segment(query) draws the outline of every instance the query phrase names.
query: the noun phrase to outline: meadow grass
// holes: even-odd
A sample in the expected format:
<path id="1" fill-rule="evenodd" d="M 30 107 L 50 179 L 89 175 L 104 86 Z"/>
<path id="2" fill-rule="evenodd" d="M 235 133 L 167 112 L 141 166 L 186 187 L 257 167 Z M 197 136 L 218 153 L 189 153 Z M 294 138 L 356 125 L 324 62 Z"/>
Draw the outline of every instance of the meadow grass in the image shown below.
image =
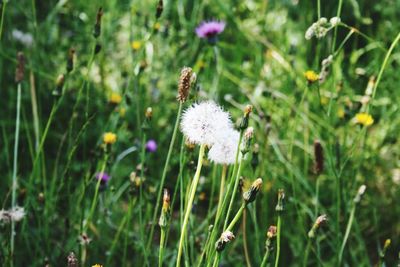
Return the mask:
<path id="1" fill-rule="evenodd" d="M 400 102 L 398 66 L 400 58 L 399 3 L 393 0 L 323 1 L 199 1 L 73 0 L 25 1 L 2 0 L 0 4 L 0 74 L 1 109 L 0 168 L 3 174 L 0 184 L 0 266 L 178 266 L 400 266 L 400 149 L 399 142 L 400 118 L 397 114 Z"/>

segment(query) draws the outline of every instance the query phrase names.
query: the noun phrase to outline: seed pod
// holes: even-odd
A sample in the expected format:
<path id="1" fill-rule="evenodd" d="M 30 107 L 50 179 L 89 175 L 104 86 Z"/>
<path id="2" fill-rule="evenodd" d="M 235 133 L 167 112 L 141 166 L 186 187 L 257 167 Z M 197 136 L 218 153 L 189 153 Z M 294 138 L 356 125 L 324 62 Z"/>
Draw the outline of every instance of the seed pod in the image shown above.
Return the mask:
<path id="1" fill-rule="evenodd" d="M 283 204 L 284 200 L 285 194 L 283 189 L 279 189 L 278 194 L 278 202 L 275 209 L 278 212 L 282 212 L 284 209 L 284 202 Z"/>
<path id="2" fill-rule="evenodd" d="M 246 105 L 242 119 L 240 123 L 239 129 L 241 130 L 245 130 L 248 127 L 249 123 L 249 118 L 251 111 L 252 113 L 253 107 L 252 105 Z"/>

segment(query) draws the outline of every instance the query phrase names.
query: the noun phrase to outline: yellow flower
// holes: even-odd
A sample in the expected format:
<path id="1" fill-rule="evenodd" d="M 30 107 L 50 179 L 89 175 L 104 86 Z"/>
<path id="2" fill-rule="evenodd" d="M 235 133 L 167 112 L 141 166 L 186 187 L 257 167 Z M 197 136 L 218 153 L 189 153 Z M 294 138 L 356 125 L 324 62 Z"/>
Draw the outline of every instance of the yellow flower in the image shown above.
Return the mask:
<path id="1" fill-rule="evenodd" d="M 121 116 L 122 118 L 125 117 L 126 112 L 126 108 L 120 108 L 119 111 L 120 118 Z"/>
<path id="2" fill-rule="evenodd" d="M 136 51 L 140 49 L 142 45 L 142 42 L 140 41 L 133 41 L 131 44 L 132 49 Z"/>
<path id="3" fill-rule="evenodd" d="M 154 25 L 154 29 L 158 31 L 160 29 L 161 25 L 159 22 L 156 22 Z"/>
<path id="4" fill-rule="evenodd" d="M 114 92 L 110 95 L 109 102 L 113 104 L 119 104 L 122 100 L 122 96 L 118 93 Z"/>
<path id="5" fill-rule="evenodd" d="M 355 122 L 359 124 L 361 124 L 365 126 L 369 126 L 373 124 L 374 120 L 370 114 L 364 113 L 357 113 L 355 117 Z"/>
<path id="6" fill-rule="evenodd" d="M 103 265 L 97 264 L 96 264 L 91 267 L 103 267 Z"/>
<path id="7" fill-rule="evenodd" d="M 343 119 L 345 115 L 345 110 L 341 107 L 339 107 L 337 111 L 337 114 L 339 118 Z"/>
<path id="8" fill-rule="evenodd" d="M 113 144 L 115 143 L 117 139 L 117 135 L 111 132 L 106 132 L 103 137 L 103 142 L 106 144 Z"/>
<path id="9" fill-rule="evenodd" d="M 311 70 L 309 70 L 305 72 L 304 75 L 306 79 L 309 83 L 313 83 L 317 81 L 319 79 L 319 75 L 313 71 Z"/>

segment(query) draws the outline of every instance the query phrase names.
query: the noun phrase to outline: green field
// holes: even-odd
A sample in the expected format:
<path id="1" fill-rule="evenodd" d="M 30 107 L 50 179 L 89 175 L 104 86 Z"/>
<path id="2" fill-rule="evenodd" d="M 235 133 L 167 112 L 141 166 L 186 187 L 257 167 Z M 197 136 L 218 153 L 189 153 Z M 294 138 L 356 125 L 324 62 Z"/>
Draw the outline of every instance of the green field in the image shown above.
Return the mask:
<path id="1" fill-rule="evenodd" d="M 400 115 L 400 74 L 400 2 L 396 0 L 314 0 L 310 1 L 288 0 L 201 1 L 183 0 L 99 0 L 89 1 L 67 0 L 0 0 L 0 169 L 3 174 L 0 183 L 0 266 L 97 266 L 245 267 L 338 266 L 400 266 Z"/>

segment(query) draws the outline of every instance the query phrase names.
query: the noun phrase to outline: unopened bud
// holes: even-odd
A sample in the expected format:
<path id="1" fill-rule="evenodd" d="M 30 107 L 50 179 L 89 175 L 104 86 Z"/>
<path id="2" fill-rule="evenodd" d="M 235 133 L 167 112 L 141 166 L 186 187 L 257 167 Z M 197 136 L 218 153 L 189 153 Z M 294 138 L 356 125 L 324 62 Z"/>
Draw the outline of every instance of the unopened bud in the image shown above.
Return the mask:
<path id="1" fill-rule="evenodd" d="M 268 229 L 267 233 L 267 237 L 268 239 L 272 239 L 272 238 L 276 237 L 277 231 L 277 227 L 273 225 L 271 225 Z"/>
<path id="2" fill-rule="evenodd" d="M 23 52 L 18 52 L 17 57 L 17 65 L 15 75 L 15 81 L 18 83 L 22 82 L 23 78 L 24 80 L 25 68 L 25 58 Z"/>
<path id="3" fill-rule="evenodd" d="M 65 76 L 62 74 L 60 74 L 57 78 L 56 82 L 56 86 L 52 93 L 55 96 L 60 96 L 65 83 Z"/>
<path id="4" fill-rule="evenodd" d="M 67 258 L 67 266 L 70 267 L 78 267 L 79 265 L 78 260 L 73 252 L 70 252 L 70 253 Z"/>
<path id="5" fill-rule="evenodd" d="M 284 209 L 284 205 L 283 201 L 284 203 L 285 194 L 283 189 L 279 189 L 278 194 L 278 202 L 275 209 L 278 212 L 282 212 Z"/>
<path id="6" fill-rule="evenodd" d="M 162 229 L 163 228 L 167 227 L 170 217 L 170 195 L 168 190 L 164 188 L 163 203 L 160 219 L 159 217 L 159 225 Z"/>
<path id="7" fill-rule="evenodd" d="M 160 18 L 163 11 L 163 0 L 159 0 L 158 5 L 157 3 L 156 14 L 156 19 Z"/>
<path id="8" fill-rule="evenodd" d="M 153 115 L 153 111 L 152 107 L 147 107 L 145 114 L 146 119 L 150 120 L 151 119 Z"/>
<path id="9" fill-rule="evenodd" d="M 356 203 L 360 202 L 362 196 L 365 192 L 366 188 L 366 185 L 361 185 L 358 190 L 357 194 L 353 200 Z"/>
<path id="10" fill-rule="evenodd" d="M 101 21 L 103 14 L 103 10 L 101 6 L 98 10 L 96 17 L 96 22 L 94 26 L 93 36 L 96 38 L 98 38 L 100 36 L 101 32 Z"/>
<path id="11" fill-rule="evenodd" d="M 252 113 L 253 106 L 251 105 L 246 105 L 242 119 L 240 123 L 239 129 L 241 130 L 245 130 L 248 127 L 249 123 L 249 118 L 251 111 Z"/>
<path id="12" fill-rule="evenodd" d="M 241 151 L 244 156 L 250 149 L 251 144 L 254 134 L 254 128 L 252 127 L 248 127 L 245 132 L 242 146 L 242 150 Z"/>
<path id="13" fill-rule="evenodd" d="M 234 234 L 230 231 L 227 231 L 223 232 L 218 240 L 215 245 L 217 252 L 219 252 L 223 251 L 226 245 L 227 244 L 233 240 L 235 239 L 235 238 Z"/>
<path id="14" fill-rule="evenodd" d="M 67 73 L 71 72 L 73 70 L 74 66 L 75 49 L 74 48 L 70 48 L 68 53 L 67 64 L 67 68 L 66 66 Z"/>
<path id="15" fill-rule="evenodd" d="M 309 238 L 315 238 L 317 230 L 325 223 L 326 223 L 328 219 L 326 214 L 322 214 L 324 215 L 320 215 L 316 220 L 308 234 Z"/>
<path id="16" fill-rule="evenodd" d="M 254 181 L 249 190 L 243 193 L 243 198 L 244 200 L 247 204 L 252 202 L 255 200 L 256 196 L 260 189 L 262 185 L 262 180 L 263 179 L 259 178 Z"/>

